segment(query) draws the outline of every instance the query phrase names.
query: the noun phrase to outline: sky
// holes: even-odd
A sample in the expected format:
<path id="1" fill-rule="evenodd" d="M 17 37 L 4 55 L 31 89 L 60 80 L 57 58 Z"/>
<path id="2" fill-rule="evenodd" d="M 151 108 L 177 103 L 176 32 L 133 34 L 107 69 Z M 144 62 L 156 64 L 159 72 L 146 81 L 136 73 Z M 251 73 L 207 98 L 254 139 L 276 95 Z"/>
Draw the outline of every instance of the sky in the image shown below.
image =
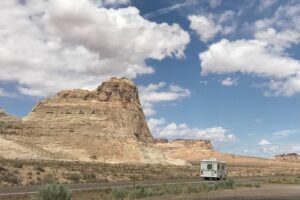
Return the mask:
<path id="1" fill-rule="evenodd" d="M 111 77 L 126 77 L 134 81 L 138 87 L 143 108 L 152 133 L 156 138 L 179 139 L 210 139 L 217 150 L 235 154 L 266 157 L 271 157 L 277 154 L 293 152 L 300 153 L 300 0 L 163 0 L 157 1 L 147 0 L 12 0 L 0 2 L 0 106 L 10 114 L 22 117 L 27 115 L 38 101 L 54 95 L 61 90 L 78 88 L 92 90 Z"/>

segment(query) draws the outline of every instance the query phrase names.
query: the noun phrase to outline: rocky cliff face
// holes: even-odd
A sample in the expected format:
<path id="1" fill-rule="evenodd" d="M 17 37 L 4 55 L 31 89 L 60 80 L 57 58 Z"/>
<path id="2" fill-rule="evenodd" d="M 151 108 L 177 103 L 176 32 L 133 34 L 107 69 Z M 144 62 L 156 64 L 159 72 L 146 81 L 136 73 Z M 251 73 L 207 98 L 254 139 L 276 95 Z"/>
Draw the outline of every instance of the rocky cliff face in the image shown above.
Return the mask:
<path id="1" fill-rule="evenodd" d="M 137 88 L 130 80 L 123 78 L 113 78 L 105 82 L 94 91 L 80 90 L 68 90 L 60 92 L 55 96 L 47 99 L 37 104 L 29 115 L 23 119 L 23 128 L 22 135 L 18 137 L 16 142 L 21 143 L 43 158 L 50 159 L 93 161 L 112 163 L 139 163 L 184 164 L 184 162 L 167 158 L 161 151 L 155 148 L 153 139 L 150 132 L 139 100 Z"/>
<path id="2" fill-rule="evenodd" d="M 155 142 L 156 142 L 156 146 L 168 156 L 173 158 L 186 160 L 190 161 L 199 160 L 206 156 L 209 158 L 213 153 L 213 147 L 210 141 L 208 140 L 186 140 L 180 139 L 168 142 L 168 141 L 161 139 L 156 139 Z"/>

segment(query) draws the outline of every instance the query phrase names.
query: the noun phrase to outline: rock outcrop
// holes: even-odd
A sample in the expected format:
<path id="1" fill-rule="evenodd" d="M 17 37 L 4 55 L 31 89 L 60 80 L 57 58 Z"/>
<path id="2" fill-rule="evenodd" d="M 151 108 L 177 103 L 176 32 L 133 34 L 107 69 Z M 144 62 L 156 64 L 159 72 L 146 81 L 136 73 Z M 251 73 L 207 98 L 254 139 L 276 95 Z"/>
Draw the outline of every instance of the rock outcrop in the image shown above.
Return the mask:
<path id="1" fill-rule="evenodd" d="M 161 139 L 156 139 L 155 142 L 157 147 L 167 155 L 172 158 L 187 160 L 188 161 L 199 160 L 205 156 L 210 157 L 211 154 L 212 156 L 213 151 L 213 147 L 210 141 L 208 140 L 195 140 L 179 139 L 168 142 L 167 140 Z"/>
<path id="2" fill-rule="evenodd" d="M 19 132 L 21 128 L 22 125 L 21 118 L 14 117 L 7 114 L 4 110 L 0 108 L 0 134 L 15 134 Z"/>
<path id="3" fill-rule="evenodd" d="M 148 163 L 185 165 L 187 162 L 171 159 L 165 156 L 160 150 L 155 147 L 153 139 L 150 132 L 140 103 L 137 89 L 133 82 L 124 78 L 112 78 L 93 91 L 83 90 L 67 90 L 60 92 L 55 96 L 46 99 L 38 103 L 33 109 L 31 113 L 23 119 L 22 126 L 22 132 L 13 136 L 7 136 L 0 138 L 9 143 L 13 143 L 31 152 L 34 158 L 44 159 L 65 160 L 74 160 L 113 163 Z"/>
<path id="4" fill-rule="evenodd" d="M 275 159 L 281 161 L 296 161 L 300 162 L 300 155 L 299 155 L 296 153 L 287 153 L 289 154 L 285 154 L 277 155 L 276 154 Z"/>

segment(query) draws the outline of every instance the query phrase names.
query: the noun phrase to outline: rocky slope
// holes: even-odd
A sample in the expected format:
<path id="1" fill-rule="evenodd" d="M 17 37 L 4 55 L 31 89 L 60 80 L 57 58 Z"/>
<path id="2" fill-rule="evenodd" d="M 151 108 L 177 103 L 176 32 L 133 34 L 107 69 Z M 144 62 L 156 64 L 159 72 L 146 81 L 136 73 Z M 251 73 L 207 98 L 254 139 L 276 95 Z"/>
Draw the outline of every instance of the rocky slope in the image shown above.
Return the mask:
<path id="1" fill-rule="evenodd" d="M 22 127 L 22 134 L 11 136 L 6 134 L 1 138 L 8 143 L 12 143 L 17 147 L 19 146 L 31 152 L 33 157 L 39 159 L 72 160 L 90 161 L 112 163 L 142 163 L 177 164 L 182 165 L 187 164 L 183 161 L 170 159 L 154 146 L 154 142 L 150 132 L 140 103 L 137 89 L 133 82 L 124 78 L 112 78 L 93 91 L 83 90 L 66 90 L 37 104 L 29 115 L 23 118 Z M 16 158 L 20 157 L 16 151 Z M 8 156 L 2 154 L 3 158 Z"/>
<path id="2" fill-rule="evenodd" d="M 0 108 L 0 134 L 4 133 L 7 134 L 14 134 L 19 132 L 21 128 L 22 124 L 21 123 L 21 118 L 14 117 L 7 114 L 4 110 Z"/>
<path id="3" fill-rule="evenodd" d="M 285 161 L 296 161 L 300 162 L 300 155 L 299 155 L 296 153 L 290 153 L 286 154 L 276 155 L 275 158 L 276 160 Z"/>

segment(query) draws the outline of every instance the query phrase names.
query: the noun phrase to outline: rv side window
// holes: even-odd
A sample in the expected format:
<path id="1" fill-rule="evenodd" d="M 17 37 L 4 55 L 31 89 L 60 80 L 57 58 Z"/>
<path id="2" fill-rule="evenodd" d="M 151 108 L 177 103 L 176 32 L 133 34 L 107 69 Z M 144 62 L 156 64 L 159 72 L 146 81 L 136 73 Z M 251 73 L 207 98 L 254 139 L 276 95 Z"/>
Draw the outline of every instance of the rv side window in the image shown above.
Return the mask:
<path id="1" fill-rule="evenodd" d="M 220 165 L 218 163 L 217 167 L 219 171 L 220 168 Z"/>
<path id="2" fill-rule="evenodd" d="M 212 169 L 212 164 L 207 164 L 207 169 L 210 170 Z"/>
<path id="3" fill-rule="evenodd" d="M 225 168 L 224 164 L 223 166 L 222 164 L 222 170 L 226 169 Z"/>

